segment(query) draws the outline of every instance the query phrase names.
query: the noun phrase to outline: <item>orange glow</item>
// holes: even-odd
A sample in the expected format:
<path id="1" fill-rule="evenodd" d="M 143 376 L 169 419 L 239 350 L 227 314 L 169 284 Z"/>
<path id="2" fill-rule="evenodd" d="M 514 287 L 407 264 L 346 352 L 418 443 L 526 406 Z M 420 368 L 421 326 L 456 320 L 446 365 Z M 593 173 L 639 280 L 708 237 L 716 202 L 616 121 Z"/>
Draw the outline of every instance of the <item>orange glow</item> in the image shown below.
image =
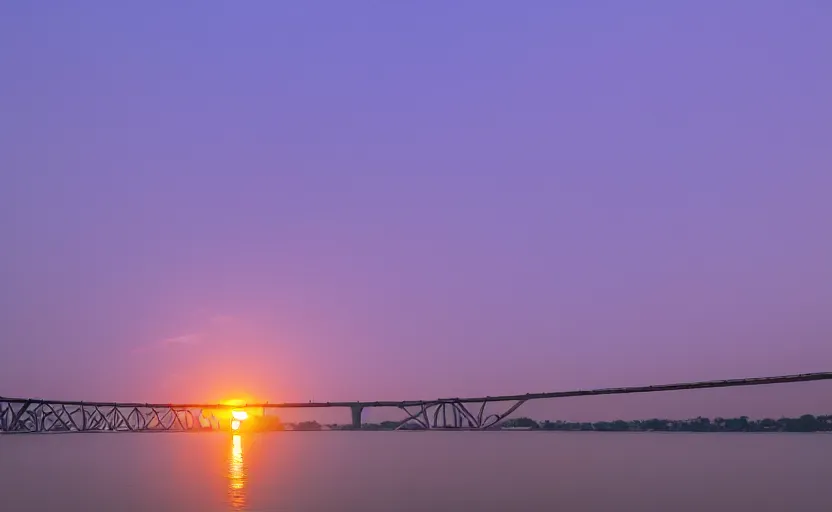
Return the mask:
<path id="1" fill-rule="evenodd" d="M 266 411 L 262 408 L 247 408 L 246 405 L 252 403 L 256 403 L 257 399 L 248 395 L 239 394 L 235 396 L 246 398 L 223 399 L 218 402 L 222 407 L 203 409 L 203 414 L 207 417 L 214 417 L 225 426 L 231 425 L 231 430 L 235 431 L 240 430 L 243 421 L 253 421 L 263 416 Z"/>
<path id="2" fill-rule="evenodd" d="M 249 404 L 253 404 L 263 401 L 252 395 L 244 394 L 238 394 L 233 398 L 228 398 L 222 399 L 218 402 L 226 407 L 230 406 L 236 408 L 249 410 L 250 414 L 258 409 L 249 409 L 245 406 Z"/>

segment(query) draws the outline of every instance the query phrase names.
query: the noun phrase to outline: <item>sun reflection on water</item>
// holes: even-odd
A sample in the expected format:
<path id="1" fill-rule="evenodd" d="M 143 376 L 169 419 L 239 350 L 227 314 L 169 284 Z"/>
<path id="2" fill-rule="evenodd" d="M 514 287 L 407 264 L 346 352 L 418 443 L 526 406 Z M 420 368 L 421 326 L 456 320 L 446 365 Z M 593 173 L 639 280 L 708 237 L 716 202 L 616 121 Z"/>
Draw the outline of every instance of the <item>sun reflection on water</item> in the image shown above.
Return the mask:
<path id="1" fill-rule="evenodd" d="M 246 505 L 246 492 L 245 488 L 247 476 L 243 457 L 242 440 L 239 434 L 232 435 L 232 446 L 231 453 L 228 464 L 228 496 L 232 509 L 237 510 L 243 510 Z"/>

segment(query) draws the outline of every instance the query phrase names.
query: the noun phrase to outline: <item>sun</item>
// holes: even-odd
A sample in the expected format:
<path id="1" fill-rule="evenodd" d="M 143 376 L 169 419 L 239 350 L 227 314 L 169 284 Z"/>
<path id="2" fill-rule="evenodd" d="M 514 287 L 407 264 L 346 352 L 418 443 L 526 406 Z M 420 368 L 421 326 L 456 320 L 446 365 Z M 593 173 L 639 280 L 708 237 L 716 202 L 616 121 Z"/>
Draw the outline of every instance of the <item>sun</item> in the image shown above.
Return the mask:
<path id="1" fill-rule="evenodd" d="M 243 410 L 232 410 L 231 414 L 233 419 L 231 423 L 231 430 L 236 431 L 240 429 L 242 421 L 245 421 L 249 417 L 247 412 Z"/>

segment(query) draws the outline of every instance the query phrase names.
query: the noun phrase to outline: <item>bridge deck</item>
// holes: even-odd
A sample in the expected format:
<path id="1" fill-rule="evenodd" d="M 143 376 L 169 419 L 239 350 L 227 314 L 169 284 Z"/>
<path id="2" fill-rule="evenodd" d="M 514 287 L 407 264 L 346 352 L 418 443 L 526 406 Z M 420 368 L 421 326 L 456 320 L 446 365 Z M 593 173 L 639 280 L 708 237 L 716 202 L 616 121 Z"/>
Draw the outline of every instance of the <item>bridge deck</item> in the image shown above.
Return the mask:
<path id="1" fill-rule="evenodd" d="M 395 401 L 311 402 L 257 403 L 240 405 L 185 403 L 134 403 L 112 402 L 92 402 L 0 397 L 0 401 L 8 403 L 47 403 L 58 406 L 123 407 L 164 408 L 181 409 L 287 408 L 320 408 L 343 407 L 349 408 L 390 407 L 416 407 L 446 403 L 467 404 L 471 403 L 521 401 L 544 399 L 590 396 L 644 393 L 734 387 L 741 387 L 815 381 L 832 380 L 832 372 L 815 373 L 742 379 L 718 380 L 646 386 L 595 389 L 494 396 Z"/>

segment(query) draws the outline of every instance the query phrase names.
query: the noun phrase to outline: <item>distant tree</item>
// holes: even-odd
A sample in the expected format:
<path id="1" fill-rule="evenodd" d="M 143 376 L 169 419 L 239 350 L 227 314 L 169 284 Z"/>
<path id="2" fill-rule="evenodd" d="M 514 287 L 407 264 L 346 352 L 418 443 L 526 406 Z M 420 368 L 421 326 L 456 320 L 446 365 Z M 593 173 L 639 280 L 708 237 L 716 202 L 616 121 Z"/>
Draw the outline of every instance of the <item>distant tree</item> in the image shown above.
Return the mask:
<path id="1" fill-rule="evenodd" d="M 822 430 L 821 426 L 817 420 L 815 416 L 808 414 L 790 422 L 793 429 L 792 431 L 803 432 L 809 432 L 813 431 Z"/>
<path id="2" fill-rule="evenodd" d="M 626 422 L 622 420 L 615 420 L 617 421 L 609 422 L 605 421 L 593 423 L 593 430 L 600 431 L 606 431 L 608 432 L 619 431 L 617 432 L 630 430 L 630 425 Z"/>
<path id="3" fill-rule="evenodd" d="M 765 418 L 758 422 L 758 426 L 759 430 L 764 431 L 768 431 L 777 430 L 777 422 L 773 419 L 769 418 Z"/>
<path id="4" fill-rule="evenodd" d="M 732 418 L 724 420 L 724 429 L 729 432 L 740 432 L 749 430 L 749 425 L 747 416 L 743 416 L 739 418 Z"/>
<path id="5" fill-rule="evenodd" d="M 502 428 L 522 428 L 537 429 L 541 426 L 536 421 L 530 418 L 526 417 L 520 417 L 518 418 L 510 419 L 503 422 L 501 425 Z"/>
<path id="6" fill-rule="evenodd" d="M 302 431 L 320 431 L 322 428 L 318 422 L 314 421 L 306 421 L 295 424 L 293 430 Z"/>
<path id="7" fill-rule="evenodd" d="M 380 423 L 366 423 L 361 425 L 361 430 L 377 431 L 384 430 L 395 430 L 400 424 L 400 422 L 390 421 L 384 421 Z"/>
<path id="8" fill-rule="evenodd" d="M 615 431 L 626 431 L 630 430 L 630 424 L 625 421 L 621 420 L 617 420 L 612 423 L 613 429 Z"/>
<path id="9" fill-rule="evenodd" d="M 650 419 L 642 422 L 642 427 L 646 430 L 665 431 L 669 430 L 669 421 L 662 419 Z"/>
<path id="10" fill-rule="evenodd" d="M 691 420 L 681 422 L 680 429 L 681 430 L 693 432 L 707 432 L 711 430 L 712 426 L 710 420 L 707 418 L 698 417 Z"/>

